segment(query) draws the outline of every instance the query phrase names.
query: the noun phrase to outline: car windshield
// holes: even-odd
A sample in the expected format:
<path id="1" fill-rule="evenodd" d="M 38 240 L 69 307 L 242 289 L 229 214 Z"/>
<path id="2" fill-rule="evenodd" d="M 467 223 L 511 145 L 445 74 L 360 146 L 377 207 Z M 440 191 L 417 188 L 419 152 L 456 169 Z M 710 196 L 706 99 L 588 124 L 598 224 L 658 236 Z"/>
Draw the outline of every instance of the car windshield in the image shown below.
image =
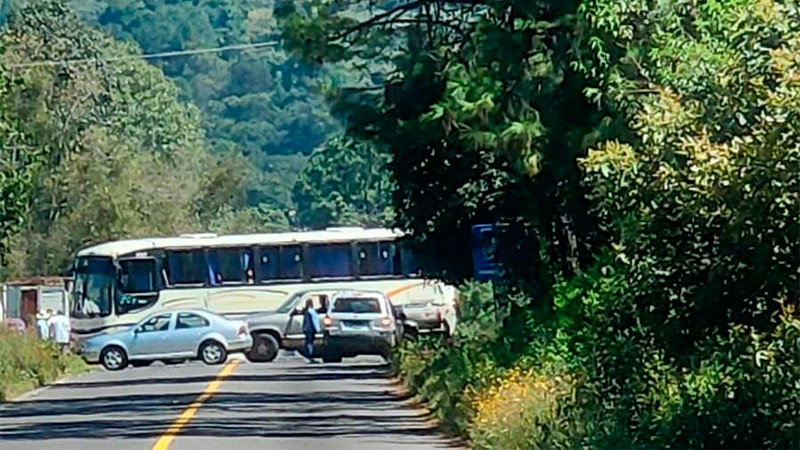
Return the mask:
<path id="1" fill-rule="evenodd" d="M 73 317 L 79 318 L 102 317 L 110 315 L 112 306 L 113 288 L 115 277 L 115 268 L 110 258 L 101 257 L 78 258 L 75 265 L 75 274 L 72 295 L 71 313 Z"/>
<path id="2" fill-rule="evenodd" d="M 341 298 L 337 298 L 334 302 L 332 312 L 337 313 L 380 313 L 381 311 L 380 301 L 378 298 L 362 297 L 358 297 L 350 298 L 345 297 Z"/>

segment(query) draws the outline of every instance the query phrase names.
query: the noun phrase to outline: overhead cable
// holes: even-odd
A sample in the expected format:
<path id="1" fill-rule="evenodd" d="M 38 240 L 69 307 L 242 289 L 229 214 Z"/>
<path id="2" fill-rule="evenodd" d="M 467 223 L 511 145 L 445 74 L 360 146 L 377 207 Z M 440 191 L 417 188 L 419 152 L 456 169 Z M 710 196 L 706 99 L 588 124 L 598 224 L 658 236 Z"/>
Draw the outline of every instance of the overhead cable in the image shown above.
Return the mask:
<path id="1" fill-rule="evenodd" d="M 58 60 L 46 60 L 34 61 L 23 63 L 10 64 L 5 67 L 12 69 L 31 68 L 45 66 L 54 66 L 108 62 L 116 62 L 142 59 L 149 60 L 201 54 L 246 50 L 258 48 L 270 47 L 278 45 L 278 41 L 267 41 L 255 43 L 231 45 L 212 48 L 205 48 L 174 51 L 136 55 L 131 55 L 103 58 L 90 58 Z"/>

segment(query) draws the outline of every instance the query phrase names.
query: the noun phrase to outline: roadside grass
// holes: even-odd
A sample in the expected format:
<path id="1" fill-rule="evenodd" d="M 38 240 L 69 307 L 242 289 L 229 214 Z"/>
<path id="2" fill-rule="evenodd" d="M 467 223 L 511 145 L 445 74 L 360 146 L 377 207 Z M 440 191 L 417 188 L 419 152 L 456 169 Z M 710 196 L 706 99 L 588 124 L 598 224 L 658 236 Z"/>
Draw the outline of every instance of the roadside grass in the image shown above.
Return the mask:
<path id="1" fill-rule="evenodd" d="M 80 357 L 71 354 L 65 355 L 60 353 L 56 345 L 50 342 L 43 342 L 32 332 L 19 333 L 0 326 L 0 401 L 6 401 L 25 392 L 52 382 L 64 375 L 86 372 L 89 368 Z"/>

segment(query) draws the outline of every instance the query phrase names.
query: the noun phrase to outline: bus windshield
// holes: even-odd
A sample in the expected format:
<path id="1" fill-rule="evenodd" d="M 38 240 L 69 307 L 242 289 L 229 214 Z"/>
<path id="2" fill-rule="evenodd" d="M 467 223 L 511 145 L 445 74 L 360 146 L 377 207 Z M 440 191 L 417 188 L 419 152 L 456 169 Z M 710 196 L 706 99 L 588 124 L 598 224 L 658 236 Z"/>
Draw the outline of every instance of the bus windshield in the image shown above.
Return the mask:
<path id="1" fill-rule="evenodd" d="M 75 266 L 71 313 L 73 317 L 80 318 L 104 317 L 111 314 L 114 282 L 115 278 L 115 268 L 111 259 L 106 257 L 86 257 L 77 259 Z"/>

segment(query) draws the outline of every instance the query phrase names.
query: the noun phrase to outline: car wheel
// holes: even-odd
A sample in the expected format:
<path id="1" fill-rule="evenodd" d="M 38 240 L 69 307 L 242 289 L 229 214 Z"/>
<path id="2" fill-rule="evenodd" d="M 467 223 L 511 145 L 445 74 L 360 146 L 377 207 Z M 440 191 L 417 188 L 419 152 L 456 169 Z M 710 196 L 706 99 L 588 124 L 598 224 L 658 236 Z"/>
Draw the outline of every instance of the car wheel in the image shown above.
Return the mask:
<path id="1" fill-rule="evenodd" d="M 279 344 L 275 337 L 265 333 L 254 336 L 254 342 L 253 346 L 246 354 L 247 359 L 252 362 L 271 362 L 278 356 L 279 350 Z"/>
<path id="2" fill-rule="evenodd" d="M 151 360 L 134 360 L 129 363 L 134 367 L 145 367 L 151 365 L 153 361 Z"/>
<path id="3" fill-rule="evenodd" d="M 210 340 L 203 343 L 199 352 L 200 359 L 207 365 L 214 365 L 221 364 L 227 360 L 227 352 L 223 345 L 216 341 Z"/>
<path id="4" fill-rule="evenodd" d="M 407 327 L 405 328 L 404 329 L 403 338 L 410 341 L 416 341 L 418 338 L 418 332 L 415 328 L 411 327 Z"/>
<path id="5" fill-rule="evenodd" d="M 104 349 L 101 354 L 100 359 L 103 366 L 110 371 L 115 371 L 123 369 L 128 365 L 128 358 L 126 352 L 121 348 L 117 346 L 111 346 Z"/>

